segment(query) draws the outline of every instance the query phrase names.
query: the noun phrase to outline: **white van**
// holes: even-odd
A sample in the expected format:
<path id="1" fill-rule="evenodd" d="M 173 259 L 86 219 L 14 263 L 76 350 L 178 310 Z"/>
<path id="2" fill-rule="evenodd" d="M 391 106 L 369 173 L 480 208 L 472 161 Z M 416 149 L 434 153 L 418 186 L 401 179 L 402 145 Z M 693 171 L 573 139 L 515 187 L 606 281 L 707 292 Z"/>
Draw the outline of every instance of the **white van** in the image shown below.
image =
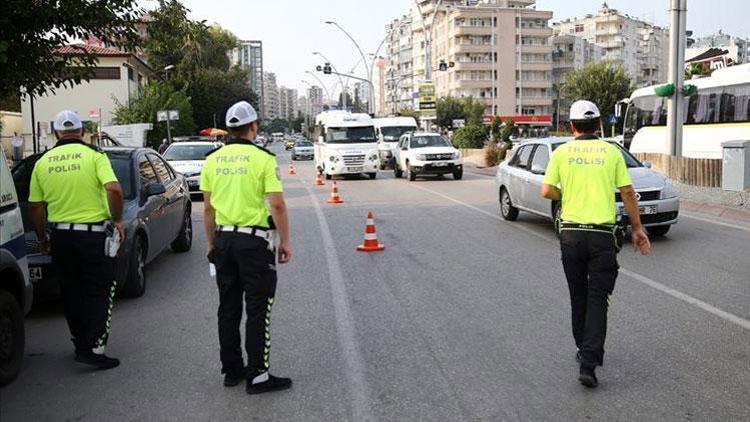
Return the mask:
<path id="1" fill-rule="evenodd" d="M 372 119 L 368 114 L 359 114 L 342 111 L 326 111 L 316 116 L 316 125 L 314 134 L 315 144 L 315 165 L 329 180 L 334 175 L 357 174 L 366 174 L 372 179 L 376 179 L 380 164 L 374 126 Z"/>
<path id="2" fill-rule="evenodd" d="M 380 171 L 388 168 L 392 168 L 394 164 L 395 150 L 401 136 L 408 132 L 413 132 L 417 130 L 417 121 L 412 117 L 390 117 L 388 118 L 377 118 L 373 120 L 378 141 L 378 149 L 380 160 Z"/>
<path id="3" fill-rule="evenodd" d="M 25 343 L 24 316 L 30 310 L 33 296 L 33 288 L 29 278 L 26 254 L 25 233 L 16 191 L 4 152 L 0 152 L 2 162 L 0 162 L 0 347 L 0 387 L 7 384 L 17 376 L 21 369 Z"/>

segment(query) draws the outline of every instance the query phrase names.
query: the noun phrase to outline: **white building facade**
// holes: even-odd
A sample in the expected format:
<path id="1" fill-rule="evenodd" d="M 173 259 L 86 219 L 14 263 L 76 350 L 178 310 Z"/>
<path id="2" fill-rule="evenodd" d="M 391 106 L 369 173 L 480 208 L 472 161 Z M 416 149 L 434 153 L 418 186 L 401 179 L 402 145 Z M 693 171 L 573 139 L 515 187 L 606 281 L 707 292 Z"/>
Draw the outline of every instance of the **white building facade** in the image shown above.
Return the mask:
<path id="1" fill-rule="evenodd" d="M 263 92 L 264 90 L 263 102 L 264 118 L 267 120 L 272 120 L 280 117 L 280 106 L 279 89 L 278 87 L 275 73 L 269 72 L 264 72 L 263 81 L 264 85 Z"/>
<path id="2" fill-rule="evenodd" d="M 247 84 L 258 97 L 261 110 L 259 110 L 261 119 L 265 117 L 263 107 L 265 97 L 264 92 L 264 81 L 263 76 L 264 72 L 263 63 L 263 52 L 262 41 L 256 40 L 241 40 L 238 47 L 234 49 L 230 52 L 230 61 L 232 66 L 238 66 L 242 69 L 247 72 Z"/>

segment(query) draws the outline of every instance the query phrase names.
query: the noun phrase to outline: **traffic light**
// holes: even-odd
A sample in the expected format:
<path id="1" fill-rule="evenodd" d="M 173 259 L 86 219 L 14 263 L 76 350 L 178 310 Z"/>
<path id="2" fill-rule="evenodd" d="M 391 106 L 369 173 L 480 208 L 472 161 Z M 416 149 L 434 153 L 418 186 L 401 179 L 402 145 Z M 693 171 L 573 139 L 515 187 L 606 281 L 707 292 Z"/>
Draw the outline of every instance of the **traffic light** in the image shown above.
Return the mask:
<path id="1" fill-rule="evenodd" d="M 447 71 L 448 66 L 446 62 L 443 60 L 442 59 L 439 63 L 438 68 L 439 71 Z"/>
<path id="2" fill-rule="evenodd" d="M 327 75 L 330 75 L 332 71 L 332 67 L 331 67 L 330 63 L 326 63 L 323 67 L 323 73 Z"/>

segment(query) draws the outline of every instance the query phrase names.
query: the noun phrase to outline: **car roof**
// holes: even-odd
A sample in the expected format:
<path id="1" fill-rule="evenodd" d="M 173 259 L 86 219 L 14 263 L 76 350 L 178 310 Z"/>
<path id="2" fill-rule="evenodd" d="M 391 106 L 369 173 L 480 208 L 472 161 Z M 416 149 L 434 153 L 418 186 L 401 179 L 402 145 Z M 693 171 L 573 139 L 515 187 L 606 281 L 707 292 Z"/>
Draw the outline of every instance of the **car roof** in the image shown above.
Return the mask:
<path id="1" fill-rule="evenodd" d="M 412 137 L 429 136 L 442 136 L 442 134 L 434 132 L 412 132 L 410 133 Z"/>
<path id="2" fill-rule="evenodd" d="M 153 149 L 146 147 L 131 147 L 113 146 L 111 147 L 103 147 L 102 150 L 109 155 L 115 155 L 130 156 L 142 151 L 145 152 L 150 152 L 157 153 Z"/>
<path id="3" fill-rule="evenodd" d="M 187 142 L 183 142 L 173 143 L 169 147 L 176 146 L 214 146 L 222 144 L 220 143 L 222 142 L 214 141 L 191 141 Z"/>

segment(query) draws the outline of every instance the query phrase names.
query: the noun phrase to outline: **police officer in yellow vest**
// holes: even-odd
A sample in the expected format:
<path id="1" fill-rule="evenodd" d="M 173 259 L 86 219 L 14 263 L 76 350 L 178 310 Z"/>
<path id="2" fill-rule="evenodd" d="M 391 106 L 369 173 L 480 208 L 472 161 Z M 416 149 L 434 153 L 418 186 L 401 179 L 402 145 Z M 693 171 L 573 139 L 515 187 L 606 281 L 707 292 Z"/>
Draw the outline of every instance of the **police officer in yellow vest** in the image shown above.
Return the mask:
<path id="1" fill-rule="evenodd" d="M 115 290 L 114 258 L 107 255 L 104 248 L 109 246 L 116 230 L 121 240 L 125 238 L 121 222 L 124 195 L 107 157 L 99 148 L 82 142 L 84 132 L 80 118 L 73 111 L 62 111 L 57 115 L 54 126 L 57 144 L 37 161 L 32 174 L 29 199 L 32 218 L 39 241 L 40 253 L 51 253 L 53 263 L 58 272 L 65 313 L 75 348 L 75 361 L 105 369 L 119 366 L 119 360 L 105 355 L 104 351 L 109 334 L 112 308 Z M 47 222 L 51 228 L 51 239 L 47 237 Z"/>
<path id="2" fill-rule="evenodd" d="M 274 302 L 277 281 L 276 262 L 287 263 L 291 257 L 288 219 L 279 172 L 274 154 L 253 144 L 258 132 L 258 114 L 248 102 L 240 101 L 226 112 L 226 125 L 232 138 L 226 145 L 210 154 L 201 173 L 200 188 L 204 195 L 204 221 L 207 238 L 208 259 L 215 264 L 219 297 L 218 319 L 221 363 L 225 386 L 235 386 L 245 379 L 247 394 L 256 394 L 291 388 L 291 379 L 269 375 L 269 363 L 271 342 L 270 329 L 271 310 Z M 245 368 L 241 346 L 239 328 L 242 317 L 243 293 L 247 315 L 245 342 L 248 364 Z M 274 246 L 277 232 L 280 239 L 278 250 Z"/>
<path id="3" fill-rule="evenodd" d="M 578 351 L 576 357 L 580 364 L 579 381 L 586 386 L 594 389 L 598 384 L 594 368 L 603 364 L 608 305 L 618 272 L 617 254 L 622 244 L 623 228 L 616 224 L 615 190 L 619 189 L 632 229 L 632 239 L 635 249 L 646 255 L 650 252 L 650 242 L 641 224 L 636 196 L 623 156 L 617 147 L 599 139 L 595 134 L 600 125 L 600 113 L 596 105 L 588 101 L 576 101 L 570 109 L 571 128 L 576 138 L 556 149 L 551 158 L 543 181 L 542 196 L 562 203 L 560 239 L 563 265 L 569 288 L 572 310 L 572 331 Z"/>

